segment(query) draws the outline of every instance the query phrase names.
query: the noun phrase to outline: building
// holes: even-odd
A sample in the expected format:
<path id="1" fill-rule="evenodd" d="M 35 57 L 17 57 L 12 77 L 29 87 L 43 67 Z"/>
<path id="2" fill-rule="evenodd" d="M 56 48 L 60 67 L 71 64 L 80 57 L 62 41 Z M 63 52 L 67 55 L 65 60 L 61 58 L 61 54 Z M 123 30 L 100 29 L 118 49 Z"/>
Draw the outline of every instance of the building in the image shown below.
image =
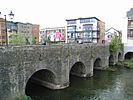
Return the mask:
<path id="1" fill-rule="evenodd" d="M 59 42 L 60 43 L 64 43 L 65 41 L 65 35 L 66 31 L 65 27 L 54 27 L 52 28 L 47 28 L 41 29 L 40 34 L 40 43 L 42 44 L 48 42 L 46 43 L 50 42 L 55 43 Z"/>
<path id="2" fill-rule="evenodd" d="M 38 44 L 39 42 L 39 35 L 40 29 L 40 25 L 36 24 L 32 24 L 32 38 L 34 41 L 34 38 L 36 43 L 34 44 Z"/>
<path id="3" fill-rule="evenodd" d="M 6 32 L 5 29 L 6 31 L 5 24 L 5 19 L 1 18 L 0 19 L 0 44 L 2 45 L 6 44 Z M 10 35 L 14 33 L 17 33 L 17 26 L 14 22 L 10 21 L 8 21 L 6 22 L 7 26 L 6 25 L 7 29 L 7 33 L 8 45 L 10 40 L 11 39 Z"/>
<path id="4" fill-rule="evenodd" d="M 0 45 L 2 45 L 6 44 L 6 33 L 5 28 L 6 30 L 5 25 L 7 28 L 7 34 L 8 44 L 12 44 L 11 41 L 14 38 L 12 34 L 13 34 L 17 37 L 19 34 L 24 37 L 25 43 L 22 44 L 33 44 L 33 40 L 35 39 L 37 45 L 39 42 L 39 33 L 40 29 L 39 28 L 40 26 L 36 24 L 27 23 L 17 22 L 10 21 L 6 21 L 6 26 L 5 23 L 5 19 L 1 18 L 0 19 Z"/>
<path id="5" fill-rule="evenodd" d="M 67 21 L 67 26 L 66 39 L 66 43 L 86 43 L 84 42 L 91 43 L 98 43 L 103 41 L 104 40 L 105 30 L 105 23 L 98 19 L 99 18 L 93 17 L 89 17 L 85 18 L 71 19 L 69 19 L 65 20 Z"/>
<path id="6" fill-rule="evenodd" d="M 127 12 L 128 22 L 128 23 L 127 26 L 128 24 L 127 29 L 127 39 L 132 40 L 133 40 L 133 8 L 131 8 L 130 11 Z"/>
<path id="7" fill-rule="evenodd" d="M 8 40 L 8 44 L 14 44 L 10 41 L 12 41 L 14 37 L 11 35 L 16 34 L 17 34 L 17 27 L 16 23 L 15 23 L 11 21 L 7 21 L 7 28 Z"/>
<path id="8" fill-rule="evenodd" d="M 110 43 L 113 37 L 116 36 L 117 36 L 120 42 L 122 41 L 122 32 L 112 27 L 110 28 L 107 30 L 106 29 L 105 36 L 105 42 L 106 42 Z"/>
<path id="9" fill-rule="evenodd" d="M 0 45 L 2 45 L 6 44 L 6 37 L 5 24 L 5 19 L 1 18 L 0 19 Z"/>

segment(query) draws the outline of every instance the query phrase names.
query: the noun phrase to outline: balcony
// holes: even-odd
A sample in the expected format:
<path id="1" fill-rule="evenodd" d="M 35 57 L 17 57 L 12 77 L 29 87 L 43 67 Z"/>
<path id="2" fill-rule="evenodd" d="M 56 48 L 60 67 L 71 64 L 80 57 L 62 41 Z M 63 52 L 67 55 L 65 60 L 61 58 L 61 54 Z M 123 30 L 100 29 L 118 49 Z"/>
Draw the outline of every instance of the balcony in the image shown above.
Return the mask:
<path id="1" fill-rule="evenodd" d="M 131 37 L 127 37 L 128 40 L 133 40 L 133 36 L 129 36 Z"/>
<path id="2" fill-rule="evenodd" d="M 133 29 L 133 25 L 129 25 L 131 26 L 128 26 L 128 29 Z"/>
<path id="3" fill-rule="evenodd" d="M 100 39 L 100 37 L 91 37 L 94 39 Z"/>

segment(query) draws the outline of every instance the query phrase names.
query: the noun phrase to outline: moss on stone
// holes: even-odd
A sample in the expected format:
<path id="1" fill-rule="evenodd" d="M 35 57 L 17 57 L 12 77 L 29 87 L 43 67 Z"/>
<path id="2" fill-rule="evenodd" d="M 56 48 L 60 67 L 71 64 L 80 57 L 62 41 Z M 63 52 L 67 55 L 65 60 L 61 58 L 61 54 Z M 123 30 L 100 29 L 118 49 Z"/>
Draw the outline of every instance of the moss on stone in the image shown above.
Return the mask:
<path id="1" fill-rule="evenodd" d="M 21 97 L 16 97 L 16 99 L 14 100 L 32 100 L 30 96 L 19 96 Z"/>
<path id="2" fill-rule="evenodd" d="M 124 63 L 124 67 L 128 68 L 133 69 L 133 59 L 129 59 L 131 60 L 125 60 Z"/>

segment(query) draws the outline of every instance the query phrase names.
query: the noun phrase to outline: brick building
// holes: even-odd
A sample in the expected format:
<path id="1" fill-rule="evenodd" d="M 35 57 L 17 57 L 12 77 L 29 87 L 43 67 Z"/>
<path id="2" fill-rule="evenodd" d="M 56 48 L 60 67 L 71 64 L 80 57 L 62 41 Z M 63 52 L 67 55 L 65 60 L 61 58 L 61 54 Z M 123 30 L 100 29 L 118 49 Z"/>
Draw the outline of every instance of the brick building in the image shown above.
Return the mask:
<path id="1" fill-rule="evenodd" d="M 35 39 L 37 45 L 39 42 L 39 35 L 40 29 L 40 25 L 36 24 L 32 24 L 32 39 Z"/>
<path id="2" fill-rule="evenodd" d="M 5 20 L 2 18 L 0 18 L 0 45 L 2 45 L 6 43 L 6 38 L 5 25 Z"/>

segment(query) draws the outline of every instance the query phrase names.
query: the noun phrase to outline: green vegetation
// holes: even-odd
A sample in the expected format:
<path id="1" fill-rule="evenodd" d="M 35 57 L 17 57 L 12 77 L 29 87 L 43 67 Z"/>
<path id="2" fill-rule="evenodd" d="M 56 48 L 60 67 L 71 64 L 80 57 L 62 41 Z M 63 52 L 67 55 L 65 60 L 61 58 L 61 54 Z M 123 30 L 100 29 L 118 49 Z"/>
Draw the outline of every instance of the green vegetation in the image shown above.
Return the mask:
<path id="1" fill-rule="evenodd" d="M 36 37 L 33 37 L 32 40 L 32 44 L 36 44 Z"/>
<path id="2" fill-rule="evenodd" d="M 26 42 L 25 36 L 19 33 L 14 33 L 10 35 L 9 38 L 10 38 L 9 41 L 10 44 L 25 44 Z"/>
<path id="3" fill-rule="evenodd" d="M 124 62 L 123 61 L 119 61 L 114 65 L 109 66 L 109 67 L 105 70 L 114 72 L 118 70 L 118 68 L 119 68 L 124 66 Z M 116 66 L 117 66 L 117 67 L 116 68 Z"/>
<path id="4" fill-rule="evenodd" d="M 125 60 L 124 62 L 124 66 L 127 68 L 133 68 L 133 59 L 128 59 L 130 60 Z"/>
<path id="5" fill-rule="evenodd" d="M 18 97 L 14 100 L 32 100 L 30 96 L 19 96 L 21 97 Z"/>
<path id="6" fill-rule="evenodd" d="M 115 52 L 122 47 L 121 46 L 121 45 L 117 36 L 115 35 L 112 39 L 111 44 L 110 42 L 109 48 L 111 52 Z"/>
<path id="7" fill-rule="evenodd" d="M 119 66 L 123 66 L 124 64 L 124 62 L 123 61 L 119 61 L 114 65 Z"/>

